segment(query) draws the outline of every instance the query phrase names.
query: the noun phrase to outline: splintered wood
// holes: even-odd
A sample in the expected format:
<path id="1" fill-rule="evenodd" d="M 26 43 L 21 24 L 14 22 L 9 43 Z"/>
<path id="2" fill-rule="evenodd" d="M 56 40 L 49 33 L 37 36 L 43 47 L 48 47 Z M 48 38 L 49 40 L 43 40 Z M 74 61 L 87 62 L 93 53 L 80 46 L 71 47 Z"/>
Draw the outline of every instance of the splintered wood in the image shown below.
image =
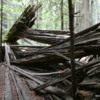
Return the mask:
<path id="1" fill-rule="evenodd" d="M 0 100 L 73 100 L 72 93 L 71 73 L 70 48 L 70 40 L 69 31 L 63 30 L 65 31 L 59 30 L 48 30 L 32 29 L 32 25 L 33 26 L 36 19 L 35 15 L 38 8 L 40 8 L 41 4 L 37 5 L 39 6 L 32 5 L 32 6 L 29 5 L 22 14 L 9 31 L 7 40 L 3 47 L 3 54 L 5 54 L 4 61 L 5 62 L 0 64 Z M 75 61 L 76 67 L 75 72 L 76 70 L 77 88 L 77 100 L 100 100 L 100 23 L 99 23 L 95 25 L 78 33 L 75 33 Z M 24 39 L 22 38 L 27 38 L 28 40 L 35 41 L 47 44 L 50 44 L 47 46 L 43 46 L 25 45 L 20 45 L 16 42 L 20 39 Z"/>

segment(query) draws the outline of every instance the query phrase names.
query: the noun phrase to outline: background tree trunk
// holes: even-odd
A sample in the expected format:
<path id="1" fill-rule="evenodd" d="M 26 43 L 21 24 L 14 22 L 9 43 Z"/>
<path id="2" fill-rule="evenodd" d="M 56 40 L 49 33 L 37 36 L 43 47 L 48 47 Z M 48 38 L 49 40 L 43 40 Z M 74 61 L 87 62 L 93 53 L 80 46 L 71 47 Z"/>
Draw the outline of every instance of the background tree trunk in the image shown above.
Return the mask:
<path id="1" fill-rule="evenodd" d="M 87 28 L 91 26 L 100 22 L 100 0 L 79 0 L 79 1 L 75 3 L 75 11 L 77 14 L 75 16 L 75 31 L 78 32 Z"/>
<path id="2" fill-rule="evenodd" d="M 0 45 L 1 47 L 2 43 L 2 37 L 1 39 L 2 33 L 2 21 L 1 23 L 2 17 L 2 6 L 0 9 Z M 1 62 L 1 50 L 2 52 L 1 48 L 0 46 L 0 62 Z M 3 2 L 0 2 L 0 6 L 1 4 Z"/>
<path id="3" fill-rule="evenodd" d="M 61 30 L 65 29 L 64 28 L 64 20 L 63 7 L 63 0 L 61 0 Z"/>

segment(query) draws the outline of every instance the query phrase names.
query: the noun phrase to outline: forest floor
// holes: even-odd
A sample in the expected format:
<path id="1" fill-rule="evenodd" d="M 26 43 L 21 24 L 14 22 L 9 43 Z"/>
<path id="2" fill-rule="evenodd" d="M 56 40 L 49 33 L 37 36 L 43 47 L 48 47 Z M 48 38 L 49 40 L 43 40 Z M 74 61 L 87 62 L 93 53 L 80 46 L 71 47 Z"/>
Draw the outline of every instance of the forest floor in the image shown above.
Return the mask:
<path id="1" fill-rule="evenodd" d="M 1 64 L 0 67 L 0 100 L 9 100 L 10 92 L 9 90 L 11 89 L 12 100 L 20 100 L 20 97 L 18 97 L 18 91 L 16 89 L 16 85 L 13 80 L 11 73 L 8 74 L 8 77 L 10 81 L 10 87 L 9 84 L 5 84 L 8 83 L 6 79 L 6 75 L 7 71 L 6 73 L 7 68 L 8 67 L 3 64 Z M 30 83 L 32 83 L 32 81 L 28 79 L 28 80 L 24 77 L 20 77 L 19 75 L 18 79 L 19 77 L 18 81 L 19 79 L 19 83 L 21 87 L 20 86 L 20 90 L 25 97 L 21 97 L 24 99 L 22 100 L 44 100 L 42 97 L 38 96 L 37 96 L 35 92 L 29 89 L 29 87 L 26 82 L 26 80 Z M 6 98 L 4 95 L 6 92 Z M 5 98 L 7 99 L 4 99 Z"/>

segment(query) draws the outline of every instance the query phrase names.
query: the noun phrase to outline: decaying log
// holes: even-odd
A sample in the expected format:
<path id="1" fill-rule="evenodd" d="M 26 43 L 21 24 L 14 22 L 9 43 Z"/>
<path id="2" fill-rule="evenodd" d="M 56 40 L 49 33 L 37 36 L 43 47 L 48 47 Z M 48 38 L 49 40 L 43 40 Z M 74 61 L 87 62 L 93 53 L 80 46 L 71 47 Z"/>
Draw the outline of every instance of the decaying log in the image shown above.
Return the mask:
<path id="1" fill-rule="evenodd" d="M 0 64 L 0 70 L 1 70 L 0 75 L 2 75 L 1 73 L 5 74 L 5 92 L 4 94 L 5 100 L 12 100 L 14 97 L 14 88 L 16 92 L 16 100 L 67 100 L 65 99 L 71 100 L 73 99 L 72 94 L 71 70 L 70 49 L 70 40 L 69 31 L 63 30 L 50 30 L 32 29 L 32 25 L 33 26 L 36 19 L 35 14 L 37 10 L 41 7 L 41 3 L 37 6 L 33 5 L 29 5 L 15 23 L 9 31 L 7 40 L 5 44 L 3 44 L 4 55 L 5 55 L 4 63 Z M 77 100 L 91 100 L 95 98 L 96 98 L 96 96 L 100 95 L 100 23 L 97 24 L 92 26 L 80 32 L 76 33 L 75 34 L 75 63 L 76 67 L 75 70 L 78 90 L 76 91 L 77 93 Z M 37 46 L 33 44 L 31 46 L 29 42 L 26 42 L 30 45 L 18 45 L 17 40 L 22 39 L 24 38 L 33 41 L 37 41 L 42 43 L 51 44 L 47 46 L 43 45 L 44 46 Z M 1 69 L 2 69 L 1 65 L 5 66 L 6 71 L 2 71 Z M 4 78 L 0 77 L 0 81 L 4 79 Z M 13 85 L 9 83 L 13 81 Z M 3 96 L 1 100 L 4 100 Z"/>

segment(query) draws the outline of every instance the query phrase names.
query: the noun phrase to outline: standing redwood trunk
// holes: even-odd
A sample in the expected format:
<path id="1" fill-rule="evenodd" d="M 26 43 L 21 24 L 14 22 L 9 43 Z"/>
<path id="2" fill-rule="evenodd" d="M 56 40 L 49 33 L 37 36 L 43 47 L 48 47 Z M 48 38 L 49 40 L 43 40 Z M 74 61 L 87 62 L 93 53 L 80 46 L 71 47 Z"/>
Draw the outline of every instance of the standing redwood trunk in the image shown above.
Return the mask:
<path id="1" fill-rule="evenodd" d="M 65 29 L 64 28 L 64 20 L 63 7 L 63 0 L 61 0 L 61 30 Z"/>

